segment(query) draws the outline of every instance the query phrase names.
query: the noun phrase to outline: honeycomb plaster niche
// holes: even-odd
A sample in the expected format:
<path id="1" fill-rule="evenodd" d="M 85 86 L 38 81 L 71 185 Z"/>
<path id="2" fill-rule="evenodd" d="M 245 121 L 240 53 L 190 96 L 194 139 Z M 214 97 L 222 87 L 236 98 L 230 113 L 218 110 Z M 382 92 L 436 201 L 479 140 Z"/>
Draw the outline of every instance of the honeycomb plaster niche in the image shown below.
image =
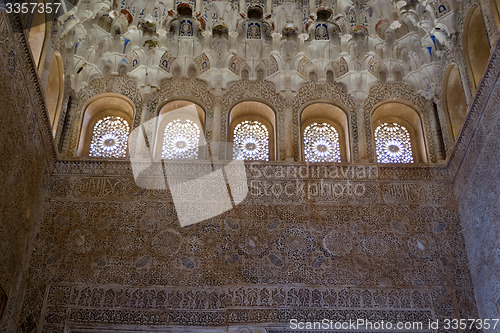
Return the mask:
<path id="1" fill-rule="evenodd" d="M 113 92 L 132 96 L 136 110 L 133 128 L 149 118 L 142 110 L 154 110 L 159 94 L 166 100 L 174 96 L 204 100 L 200 94 L 209 94 L 216 104 L 201 104 L 208 109 L 207 135 L 224 143 L 228 135 L 226 119 L 235 95 L 245 99 L 257 98 L 269 104 L 277 114 L 278 160 L 300 159 L 296 118 L 300 101 L 309 94 L 311 86 L 317 85 L 313 94 L 342 105 L 349 116 L 352 129 L 353 161 L 375 161 L 369 119 L 371 110 L 365 109 L 365 115 L 360 117 L 357 105 L 378 97 L 410 99 L 422 111 L 430 162 L 438 162 L 446 156 L 434 134 L 437 129 L 431 104 L 442 82 L 440 75 L 449 53 L 458 50 L 460 39 L 456 24 L 466 15 L 462 3 L 451 4 L 447 1 L 417 1 L 404 6 L 400 3 L 358 0 L 302 3 L 298 1 L 270 1 L 259 3 L 241 1 L 195 2 L 180 3 L 151 1 L 146 3 L 127 1 L 117 2 L 85 1 L 57 20 L 51 36 L 64 61 L 66 87 L 64 96 L 72 96 L 72 104 L 61 119 L 56 139 L 61 152 L 74 157 L 83 106 L 89 98 L 103 92 Z M 286 124 L 288 109 L 293 109 L 292 139 Z M 384 90 L 392 91 L 394 86 L 403 87 L 403 94 L 393 93 L 384 94 Z M 294 139 L 293 148 L 285 150 L 285 142 Z M 294 100 L 292 107 L 287 105 L 291 95 Z M 139 94 L 141 101 L 134 100 Z"/>

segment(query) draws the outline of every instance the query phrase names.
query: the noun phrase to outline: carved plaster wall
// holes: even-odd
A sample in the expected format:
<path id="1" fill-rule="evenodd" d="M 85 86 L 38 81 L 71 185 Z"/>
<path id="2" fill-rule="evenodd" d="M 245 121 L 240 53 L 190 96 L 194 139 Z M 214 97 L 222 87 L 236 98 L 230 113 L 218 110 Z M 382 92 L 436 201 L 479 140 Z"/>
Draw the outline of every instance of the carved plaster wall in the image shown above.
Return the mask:
<path id="1" fill-rule="evenodd" d="M 75 175 L 65 164 L 58 164 L 50 181 L 41 230 L 35 243 L 30 268 L 29 302 L 25 302 L 20 327 L 34 327 L 44 332 L 62 332 L 65 327 L 109 325 L 168 327 L 173 326 L 235 326 L 248 324 L 285 325 L 291 317 L 314 318 L 370 315 L 374 318 L 412 318 L 424 321 L 433 318 L 477 316 L 456 202 L 445 169 L 423 168 L 388 170 L 376 167 L 327 167 L 302 164 L 259 163 L 246 165 L 250 192 L 247 199 L 234 210 L 202 223 L 186 228 L 180 228 L 169 191 L 152 191 L 139 189 L 130 176 L 120 176 L 98 162 L 87 165 L 100 176 Z M 388 174 L 402 180 L 395 183 Z"/>
<path id="2" fill-rule="evenodd" d="M 457 146 L 450 160 L 450 170 L 455 182 L 455 189 L 460 203 L 459 208 L 463 228 L 466 241 L 467 251 L 471 266 L 471 272 L 474 281 L 479 313 L 484 317 L 491 317 L 496 318 L 500 316 L 500 284 L 497 278 L 500 265 L 498 261 L 500 245 L 498 232 L 499 228 L 500 214 L 498 206 L 499 184 L 500 175 L 498 166 L 500 149 L 498 137 L 499 125 L 499 114 L 498 101 L 500 97 L 500 86 L 498 82 L 499 69 L 499 45 L 497 45 L 476 98 L 469 112 L 462 134 L 459 138 Z"/>
<path id="3" fill-rule="evenodd" d="M 7 305 L 2 323 L 3 327 L 16 324 L 26 282 L 26 269 L 29 259 L 29 248 L 34 236 L 34 226 L 41 211 L 43 181 L 47 179 L 48 173 L 46 169 L 52 160 L 53 151 L 50 140 L 50 129 L 46 126 L 48 119 L 40 89 L 37 85 L 37 75 L 31 64 L 31 54 L 27 46 L 24 34 L 15 21 L 11 22 L 5 12 L 0 12 L 0 61 L 3 65 L 0 69 L 0 81 L 2 85 L 0 91 L 1 109 L 0 134 L 0 148 L 1 154 L 0 171 L 2 178 L 0 189 L 0 263 L 0 284 L 7 296 Z"/>
<path id="4" fill-rule="evenodd" d="M 498 91 L 498 69 L 489 69 L 454 154 L 465 158 L 452 157 L 449 167 L 314 166 L 296 162 L 256 163 L 247 165 L 249 197 L 234 210 L 188 228 L 179 227 L 170 191 L 143 190 L 135 185 L 128 161 L 54 161 L 49 122 L 24 35 L 12 30 L 4 15 L 0 15 L 2 61 L 1 82 L 16 83 L 1 89 L 2 109 L 1 141 L 6 153 L 3 184 L 16 186 L 16 191 L 3 190 L 1 238 L 8 251 L 2 251 L 2 262 L 10 263 L 8 272 L 0 271 L 0 283 L 14 292 L 2 328 L 7 331 L 32 332 L 54 332 L 117 329 L 140 330 L 151 328 L 168 331 L 173 327 L 234 328 L 251 325 L 281 333 L 290 318 L 341 319 L 368 316 L 373 319 L 415 321 L 442 318 L 478 318 L 467 254 L 470 259 L 481 316 L 499 316 L 494 311 L 498 284 L 486 276 L 498 266 L 488 254 L 498 250 L 494 230 L 495 182 L 484 184 L 484 178 L 496 180 L 498 146 L 492 133 L 498 133 L 494 104 L 496 93 L 489 98 L 489 86 Z M 232 90 L 222 97 L 222 119 L 237 101 L 253 98 L 273 101 L 279 121 L 283 122 L 285 104 L 269 81 L 236 81 Z M 186 79 L 182 86 L 197 100 L 205 104 L 209 118 L 215 97 L 207 93 L 200 81 Z M 135 87 L 128 90 L 137 102 L 139 120 L 151 117 L 156 109 L 153 103 L 146 107 Z M 166 97 L 186 93 L 168 81 L 154 98 L 158 103 Z M 475 165 L 476 155 L 465 149 L 474 132 L 473 144 L 485 159 L 485 165 Z M 110 91 L 125 83 L 100 78 L 98 91 Z M 332 86 L 310 84 L 302 89 L 336 89 Z M 456 186 L 450 177 L 462 166 Z M 29 269 L 24 276 L 23 258 L 29 258 Z M 300 95 L 293 104 L 294 113 L 302 104 Z M 455 186 L 459 195 L 460 205 L 452 192 Z M 314 92 L 313 98 L 324 98 L 324 94 Z M 44 178 L 45 159 L 50 170 Z M 475 215 L 477 206 L 481 208 L 481 216 Z M 16 311 L 22 298 L 22 312 Z M 225 139 L 223 126 L 219 139 Z"/>

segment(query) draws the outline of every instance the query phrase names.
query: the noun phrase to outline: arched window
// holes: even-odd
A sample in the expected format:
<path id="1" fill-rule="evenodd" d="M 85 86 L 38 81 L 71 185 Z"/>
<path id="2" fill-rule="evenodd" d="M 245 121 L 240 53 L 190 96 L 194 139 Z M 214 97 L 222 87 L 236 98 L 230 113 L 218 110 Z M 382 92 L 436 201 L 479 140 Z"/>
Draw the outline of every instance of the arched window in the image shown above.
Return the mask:
<path id="1" fill-rule="evenodd" d="M 248 160 L 262 160 L 269 161 L 269 132 L 265 125 L 257 121 L 243 121 L 234 127 L 233 142 L 233 159 Z"/>
<path id="2" fill-rule="evenodd" d="M 110 93 L 103 93 L 92 98 L 85 104 L 80 130 L 78 142 L 77 156 L 85 156 L 105 158 L 123 158 L 127 156 L 128 146 L 128 139 L 134 114 L 134 105 L 128 98 L 122 95 Z"/>
<path id="3" fill-rule="evenodd" d="M 304 157 L 306 162 L 340 162 L 341 160 L 340 152 L 339 135 L 336 129 L 332 126 L 326 123 L 313 123 L 305 128 L 303 136 L 304 136 Z"/>
<path id="4" fill-rule="evenodd" d="M 113 116 L 107 116 L 97 121 L 93 128 L 89 156 L 94 157 L 102 157 L 115 158 L 126 157 L 127 153 L 127 142 L 130 130 L 130 127 L 127 121 L 121 117 Z"/>
<path id="5" fill-rule="evenodd" d="M 372 113 L 372 126 L 375 150 L 378 163 L 427 163 L 429 159 L 427 149 L 426 138 L 421 113 L 415 106 L 408 102 L 404 101 L 394 101 L 392 100 L 380 103 L 375 107 Z"/>
<path id="6" fill-rule="evenodd" d="M 201 129 L 196 123 L 188 119 L 177 119 L 172 121 L 171 121 L 165 126 L 162 145 L 162 159 L 197 159 L 199 155 Z"/>
<path id="7" fill-rule="evenodd" d="M 304 108 L 300 114 L 301 127 L 300 127 L 302 139 L 301 142 L 302 146 L 303 160 L 309 162 L 350 162 L 350 143 L 348 120 L 347 114 L 339 107 L 330 103 L 320 102 L 315 102 Z"/>
<path id="8" fill-rule="evenodd" d="M 475 93 L 482 78 L 490 57 L 490 49 L 486 29 L 483 20 L 483 16 L 481 12 L 481 8 L 476 4 L 468 13 L 465 25 L 463 36 L 464 50 L 466 65 L 473 92 Z"/>
<path id="9" fill-rule="evenodd" d="M 233 146 L 232 151 L 228 149 L 226 158 L 230 159 L 247 160 L 256 160 L 267 161 L 275 159 L 275 149 L 274 145 L 275 141 L 275 113 L 269 106 L 263 103 L 254 101 L 245 101 L 234 106 L 231 110 L 229 117 L 228 142 L 232 142 Z"/>
<path id="10" fill-rule="evenodd" d="M 377 127 L 375 131 L 375 136 L 377 160 L 378 163 L 412 163 L 414 162 L 410 137 L 409 131 L 405 127 L 395 123 L 384 123 Z"/>

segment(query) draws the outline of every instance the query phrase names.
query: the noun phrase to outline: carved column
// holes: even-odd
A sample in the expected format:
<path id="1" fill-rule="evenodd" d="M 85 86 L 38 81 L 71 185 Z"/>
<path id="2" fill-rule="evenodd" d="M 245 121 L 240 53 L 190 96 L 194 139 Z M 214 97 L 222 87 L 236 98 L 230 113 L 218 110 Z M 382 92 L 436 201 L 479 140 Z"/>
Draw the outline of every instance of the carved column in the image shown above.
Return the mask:
<path id="1" fill-rule="evenodd" d="M 211 130 L 211 134 L 209 139 L 209 143 L 213 160 L 223 159 L 224 157 L 223 145 L 220 141 L 219 136 L 220 138 L 220 129 L 222 109 L 221 104 L 221 100 L 220 96 L 216 96 L 214 103 L 212 119 L 210 128 L 207 127 L 207 133 Z M 227 141 L 227 138 L 223 141 L 223 142 Z"/>
<path id="2" fill-rule="evenodd" d="M 136 108 L 136 112 L 140 112 L 140 123 L 138 124 L 133 124 L 134 127 L 141 125 L 145 123 L 154 117 L 158 116 L 157 111 L 159 111 L 156 104 L 152 104 L 153 103 L 151 99 L 150 98 L 151 96 L 149 95 L 141 107 Z M 149 111 L 150 104 L 154 105 L 151 107 L 154 107 L 153 111 L 151 114 Z"/>
<path id="3" fill-rule="evenodd" d="M 298 41 L 298 53 L 305 53 L 306 49 L 306 45 L 305 41 L 309 38 L 309 35 L 304 33 L 305 34 L 300 34 L 297 39 Z"/>
<path id="4" fill-rule="evenodd" d="M 291 91 L 288 91 L 283 94 L 285 107 L 284 114 L 284 124 L 283 128 L 279 129 L 285 131 L 285 144 L 286 142 L 285 151 L 285 156 L 280 156 L 280 160 L 293 161 L 294 159 L 294 145 L 298 145 L 298 143 L 294 142 L 293 133 L 293 112 L 292 105 L 294 96 Z M 277 150 L 279 152 L 279 146 Z"/>
<path id="5" fill-rule="evenodd" d="M 272 0 L 267 0 L 266 3 L 266 12 L 268 13 L 272 13 L 273 6 L 272 5 Z"/>
<path id="6" fill-rule="evenodd" d="M 272 38 L 272 54 L 279 54 L 281 46 L 282 34 L 280 33 L 275 32 L 271 34 Z"/>
<path id="7" fill-rule="evenodd" d="M 444 115 L 439 103 L 435 100 L 433 101 L 429 101 L 429 118 L 432 131 L 432 135 L 434 142 L 436 161 L 431 162 L 443 162 L 446 158 L 447 153 L 449 145 L 446 143 L 449 141 L 444 138 L 448 138 L 447 131 L 447 127 L 443 121 L 447 121 L 440 115 Z"/>
<path id="8" fill-rule="evenodd" d="M 230 30 L 228 34 L 229 38 L 229 44 L 228 49 L 229 47 L 228 53 L 233 53 L 237 54 L 238 52 L 238 39 L 237 39 L 239 35 L 238 32 L 231 31 Z"/>
<path id="9" fill-rule="evenodd" d="M 314 1 L 309 1 L 309 14 L 312 15 L 316 13 L 316 2 Z"/>
<path id="10" fill-rule="evenodd" d="M 175 9 L 174 6 L 174 1 L 172 0 L 167 0 L 165 4 L 166 9 L 168 10 Z"/>
<path id="11" fill-rule="evenodd" d="M 472 87 L 465 60 L 465 53 L 468 50 L 464 50 L 463 40 L 460 35 L 457 35 L 456 43 L 455 43 L 454 47 L 455 61 L 459 68 L 460 75 L 462 79 L 462 83 L 464 90 L 466 100 L 468 107 L 472 104 L 475 95 L 472 90 Z"/>
<path id="12" fill-rule="evenodd" d="M 444 146 L 445 151 L 443 153 L 445 154 L 444 159 L 451 154 L 454 146 L 454 140 L 453 135 L 449 135 L 452 131 L 449 125 L 445 112 L 446 112 L 443 108 L 443 100 L 438 96 L 442 96 L 442 93 L 434 95 L 434 102 L 437 108 L 437 115 L 442 135 Z"/>
<path id="13" fill-rule="evenodd" d="M 490 45 L 494 45 L 498 36 L 497 26 L 495 21 L 494 12 L 495 8 L 493 8 L 490 0 L 481 0 L 480 2 L 481 10 L 483 17 L 486 30 Z"/>
<path id="14" fill-rule="evenodd" d="M 359 149 L 358 156 L 353 155 L 352 162 L 370 162 L 372 157 L 368 151 L 366 144 L 367 140 L 371 140 L 371 134 L 366 132 L 367 124 L 365 124 L 365 113 L 363 100 L 357 99 L 355 102 L 355 115 L 357 120 L 358 128 L 358 142 L 353 144 L 358 144 Z"/>
<path id="15" fill-rule="evenodd" d="M 206 30 L 202 32 L 203 39 L 202 43 L 203 47 L 203 52 L 210 52 L 211 50 L 210 46 L 212 38 L 212 31 Z"/>

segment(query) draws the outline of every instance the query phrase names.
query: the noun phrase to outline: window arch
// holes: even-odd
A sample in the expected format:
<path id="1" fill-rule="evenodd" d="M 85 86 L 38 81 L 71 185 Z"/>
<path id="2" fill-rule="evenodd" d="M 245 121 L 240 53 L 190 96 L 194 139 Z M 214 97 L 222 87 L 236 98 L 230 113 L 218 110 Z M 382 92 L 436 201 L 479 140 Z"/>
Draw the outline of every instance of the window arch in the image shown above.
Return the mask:
<path id="1" fill-rule="evenodd" d="M 49 75 L 46 91 L 46 104 L 50 122 L 52 126 L 53 134 L 55 136 L 64 94 L 64 71 L 62 58 L 60 54 L 56 52 L 53 57 L 51 68 Z"/>
<path id="2" fill-rule="evenodd" d="M 77 156 L 84 156 L 106 158 L 123 158 L 127 156 L 128 146 L 128 137 L 130 133 L 134 112 L 134 105 L 128 98 L 122 95 L 110 93 L 104 93 L 96 96 L 90 99 L 85 105 L 80 128 L 80 133 L 78 143 Z"/>
<path id="3" fill-rule="evenodd" d="M 459 69 L 457 65 L 453 64 L 448 69 L 445 76 L 443 100 L 444 108 L 446 113 L 448 126 L 451 135 L 456 141 L 466 117 L 467 106 Z"/>
<path id="4" fill-rule="evenodd" d="M 165 103 L 160 107 L 157 127 L 155 156 L 159 156 L 163 159 L 196 159 L 204 157 L 205 136 L 204 135 L 205 112 L 201 106 L 195 103 L 185 100 L 176 100 Z"/>
<path id="5" fill-rule="evenodd" d="M 376 145 L 377 163 L 412 163 L 414 162 L 410 136 L 409 131 L 403 126 L 396 123 L 383 123 L 376 128 L 374 133 Z"/>
<path id="6" fill-rule="evenodd" d="M 372 126 L 377 163 L 427 163 L 428 159 L 427 153 L 425 136 L 420 112 L 413 106 L 409 103 L 404 101 L 388 102 L 379 103 L 374 109 L 372 113 Z"/>
<path id="7" fill-rule="evenodd" d="M 242 102 L 233 107 L 230 113 L 229 141 L 233 143 L 233 147 L 228 158 L 248 160 L 262 160 L 267 161 L 275 159 L 274 153 L 275 151 L 275 113 L 270 107 L 263 103 L 251 101 Z"/>
<path id="8" fill-rule="evenodd" d="M 475 93 L 482 78 L 490 57 L 490 49 L 486 29 L 483 21 L 483 17 L 480 6 L 476 5 L 472 7 L 467 16 L 463 35 L 464 51 L 466 65 L 473 93 Z"/>
<path id="9" fill-rule="evenodd" d="M 332 104 L 324 102 L 316 102 L 309 105 L 303 109 L 300 115 L 301 123 L 302 150 L 303 160 L 309 162 L 350 162 L 350 154 L 348 117 L 346 113 L 340 108 Z"/>

